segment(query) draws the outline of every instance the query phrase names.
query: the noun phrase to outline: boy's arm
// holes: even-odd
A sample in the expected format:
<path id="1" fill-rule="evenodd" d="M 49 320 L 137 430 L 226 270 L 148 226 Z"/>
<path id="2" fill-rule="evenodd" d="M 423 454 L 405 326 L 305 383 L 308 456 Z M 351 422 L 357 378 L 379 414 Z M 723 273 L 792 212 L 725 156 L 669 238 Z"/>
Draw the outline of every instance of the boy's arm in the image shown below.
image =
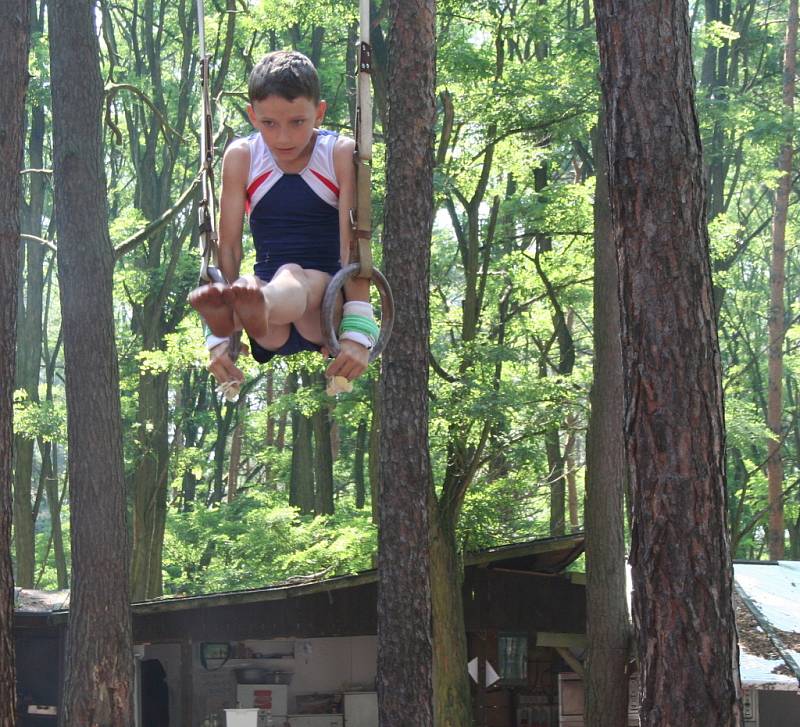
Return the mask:
<path id="1" fill-rule="evenodd" d="M 334 149 L 334 165 L 339 186 L 340 259 L 343 266 L 350 262 L 350 254 L 351 230 L 350 213 L 355 203 L 355 169 L 353 159 L 355 144 L 354 140 L 340 136 Z M 340 340 L 341 352 L 329 366 L 326 372 L 327 377 L 343 376 L 351 380 L 362 374 L 368 365 L 369 351 L 365 346 L 350 340 Z M 370 281 L 366 279 L 354 278 L 347 281 L 344 286 L 346 301 L 368 301 Z"/>
<path id="2" fill-rule="evenodd" d="M 245 213 L 247 185 L 250 161 L 250 153 L 246 138 L 232 142 L 224 154 L 222 168 L 222 184 L 220 197 L 218 257 L 220 269 L 229 285 L 238 279 L 242 255 L 243 220 Z"/>
<path id="3" fill-rule="evenodd" d="M 218 261 L 220 270 L 228 283 L 232 283 L 238 278 L 242 254 L 242 244 L 243 224 L 250 159 L 249 149 L 246 140 L 237 140 L 228 147 L 223 158 L 218 231 Z M 209 350 L 210 361 L 208 368 L 220 383 L 232 381 L 243 381 L 244 375 L 229 357 L 226 341 Z"/>
<path id="4" fill-rule="evenodd" d="M 340 257 L 343 267 L 350 262 L 350 248 L 352 235 L 350 213 L 355 208 L 356 186 L 356 176 L 353 156 L 355 148 L 355 142 L 351 139 L 344 137 L 340 137 L 334 150 L 334 164 L 340 188 L 339 197 L 340 245 Z M 369 280 L 361 278 L 351 278 L 344 285 L 346 300 L 350 301 L 354 300 L 369 301 Z"/>

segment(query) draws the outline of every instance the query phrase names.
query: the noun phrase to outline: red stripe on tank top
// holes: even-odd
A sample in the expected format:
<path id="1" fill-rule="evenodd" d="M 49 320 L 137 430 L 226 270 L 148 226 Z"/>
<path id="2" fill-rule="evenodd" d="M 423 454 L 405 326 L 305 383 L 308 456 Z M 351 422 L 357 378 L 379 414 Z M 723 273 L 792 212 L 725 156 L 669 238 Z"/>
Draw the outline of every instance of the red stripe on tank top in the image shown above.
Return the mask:
<path id="1" fill-rule="evenodd" d="M 272 171 L 273 170 L 269 170 L 256 177 L 253 181 L 247 188 L 246 195 L 246 209 L 248 213 L 250 209 L 250 201 L 258 187 L 268 178 Z"/>
<path id="2" fill-rule="evenodd" d="M 321 181 L 338 197 L 339 195 L 339 188 L 330 180 L 315 170 L 311 169 L 310 171 Z"/>

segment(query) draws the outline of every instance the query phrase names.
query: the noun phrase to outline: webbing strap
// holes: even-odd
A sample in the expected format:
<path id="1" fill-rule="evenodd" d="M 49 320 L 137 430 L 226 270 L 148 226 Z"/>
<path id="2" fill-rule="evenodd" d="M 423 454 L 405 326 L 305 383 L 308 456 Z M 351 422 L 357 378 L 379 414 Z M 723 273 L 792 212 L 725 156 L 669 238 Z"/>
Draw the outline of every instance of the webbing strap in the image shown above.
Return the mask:
<path id="1" fill-rule="evenodd" d="M 370 0 L 360 0 L 360 35 L 358 55 L 358 66 L 356 112 L 356 147 L 354 160 L 356 168 L 356 181 L 355 210 L 351 244 L 351 260 L 361 263 L 358 277 L 370 279 L 374 270 L 370 243 L 372 231 L 371 224 L 371 184 L 372 134 L 372 100 L 371 91 L 372 51 L 370 43 Z"/>

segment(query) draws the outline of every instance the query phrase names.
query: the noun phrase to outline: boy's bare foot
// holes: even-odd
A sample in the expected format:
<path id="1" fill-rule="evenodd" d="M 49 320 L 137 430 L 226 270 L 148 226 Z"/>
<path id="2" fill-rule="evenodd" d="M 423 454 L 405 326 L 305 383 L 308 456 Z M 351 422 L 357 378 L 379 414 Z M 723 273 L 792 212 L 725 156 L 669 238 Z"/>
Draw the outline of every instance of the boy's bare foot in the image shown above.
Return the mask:
<path id="1" fill-rule="evenodd" d="M 225 293 L 227 286 L 215 283 L 200 286 L 191 292 L 188 297 L 189 302 L 205 320 L 209 328 L 214 335 L 222 337 L 229 336 L 235 329 L 233 308 L 225 299 Z"/>
<path id="2" fill-rule="evenodd" d="M 263 292 L 264 285 L 254 277 L 243 277 L 238 280 L 226 291 L 225 299 L 229 301 L 246 332 L 255 340 L 264 339 L 268 331 L 270 309 Z"/>

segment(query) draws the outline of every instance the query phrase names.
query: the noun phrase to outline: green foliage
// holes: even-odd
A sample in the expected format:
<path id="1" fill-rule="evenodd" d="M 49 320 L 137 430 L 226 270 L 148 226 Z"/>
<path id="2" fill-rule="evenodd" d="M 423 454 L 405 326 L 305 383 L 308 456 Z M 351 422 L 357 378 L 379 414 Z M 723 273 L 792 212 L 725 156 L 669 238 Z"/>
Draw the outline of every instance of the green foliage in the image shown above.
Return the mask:
<path id="1" fill-rule="evenodd" d="M 164 568 L 171 592 L 191 594 L 261 586 L 312 573 L 321 576 L 342 575 L 370 568 L 376 545 L 375 529 L 365 514 L 352 508 L 350 503 L 339 501 L 336 515 L 324 517 L 301 517 L 295 509 L 286 506 L 284 497 L 273 493 L 248 493 L 227 504 L 183 514 L 171 513 L 165 544 Z"/>
<path id="2" fill-rule="evenodd" d="M 575 465 L 580 503 L 591 369 L 594 166 L 590 130 L 598 122 L 597 58 L 593 22 L 579 5 L 442 0 L 438 5 L 439 128 L 433 145 L 440 157 L 435 170 L 436 213 L 431 252 L 431 355 L 429 436 L 436 494 L 451 476 L 471 477 L 460 512 L 459 539 L 465 549 L 480 548 L 549 534 L 551 468 L 544 433 L 556 431 L 562 455 L 570 431 L 576 431 Z M 221 400 L 209 375 L 201 325 L 185 299 L 197 281 L 196 212 L 191 204 L 115 264 L 114 283 L 126 470 L 132 478 L 157 428 L 142 381 L 165 378 L 168 509 L 163 570 L 166 593 L 194 593 L 258 586 L 305 574 L 340 574 L 370 567 L 375 545 L 367 478 L 367 509 L 354 508 L 356 436 L 361 421 L 372 427 L 372 401 L 379 365 L 357 381 L 353 393 L 331 402 L 311 380 L 325 367 L 320 356 L 309 354 L 259 367 L 251 358 L 239 359 L 248 381 L 242 410 Z M 717 286 L 728 439 L 729 521 L 742 556 L 758 555 L 763 545 L 766 380 L 771 218 L 778 148 L 794 122 L 781 107 L 780 79 L 785 3 L 733 3 L 730 19 L 706 21 L 703 4 L 693 8 L 698 110 L 711 196 L 709 227 L 712 265 Z M 107 82 L 131 86 L 109 94 L 104 115 L 111 239 L 117 245 L 173 205 L 195 177 L 198 161 L 196 39 L 187 7 L 157 1 L 144 7 L 127 2 L 102 8 L 102 69 Z M 346 51 L 358 7 L 350 0 L 266 0 L 237 7 L 227 74 L 221 79 L 228 13 L 214 3 L 206 3 L 206 41 L 223 93 L 213 100 L 218 163 L 231 137 L 251 133 L 244 109 L 247 74 L 259 57 L 272 47 L 319 51 L 323 94 L 330 104 L 325 124 L 351 134 Z M 293 413 L 311 416 L 328 407 L 334 423 L 336 514 L 325 518 L 301 517 L 289 504 Z M 59 352 L 48 375 L 53 401 L 33 402 L 16 392 L 14 427 L 21 436 L 63 443 L 67 438 L 55 279 L 44 338 L 47 358 Z M 800 290 L 800 265 L 791 247 L 787 270 L 788 331 L 785 343 L 784 457 L 787 486 L 800 474 L 797 428 L 800 417 L 800 351 L 796 303 Z M 48 37 L 38 30 L 32 37 L 28 105 L 49 105 Z M 385 189 L 384 136 L 376 113 L 373 223 L 380 233 Z M 242 448 L 236 495 L 230 504 L 224 500 L 233 428 L 242 421 Z M 569 370 L 555 333 L 560 314 L 568 323 L 575 359 Z M 36 558 L 46 557 L 49 522 L 40 515 Z M 55 584 L 52 551 L 44 567 L 42 585 Z M 787 520 L 798 525 L 798 497 L 786 502 Z M 797 206 L 792 204 L 787 239 L 793 240 L 798 229 Z M 245 235 L 243 271 L 251 269 L 254 253 Z M 301 372 L 306 384 L 291 394 L 286 381 Z M 52 221 L 52 192 L 48 186 L 43 223 Z M 476 466 L 456 473 L 455 455 Z M 448 102 L 454 114 L 451 130 L 443 123 Z M 51 153 L 48 127 L 44 166 Z"/>

